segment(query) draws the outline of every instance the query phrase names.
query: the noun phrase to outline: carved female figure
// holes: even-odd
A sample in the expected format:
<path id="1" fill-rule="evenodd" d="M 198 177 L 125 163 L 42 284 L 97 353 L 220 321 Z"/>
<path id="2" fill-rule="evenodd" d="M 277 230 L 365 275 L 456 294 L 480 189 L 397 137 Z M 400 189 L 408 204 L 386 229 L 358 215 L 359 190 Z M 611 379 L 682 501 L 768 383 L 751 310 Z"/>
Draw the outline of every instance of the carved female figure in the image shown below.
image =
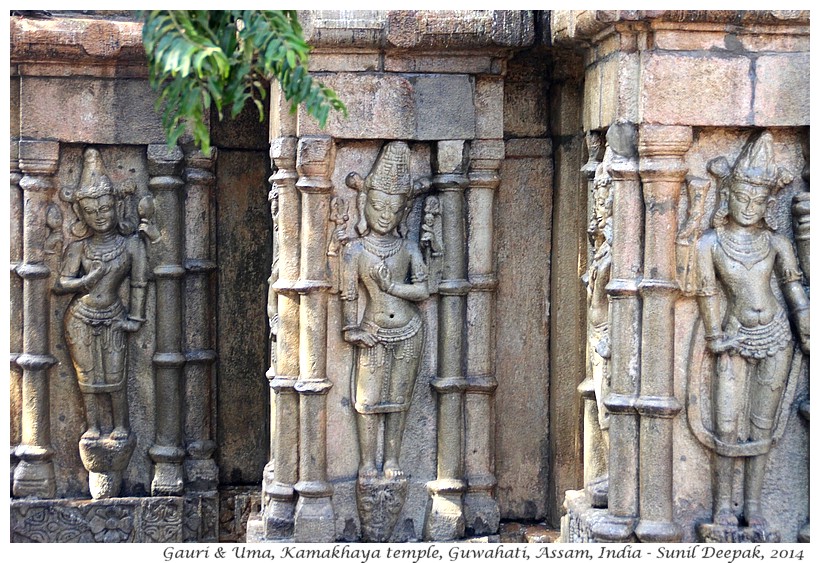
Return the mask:
<path id="1" fill-rule="evenodd" d="M 775 202 L 773 194 L 792 177 L 774 164 L 772 138 L 767 132 L 747 144 L 730 173 L 724 159 L 710 163 L 711 170 L 725 169 L 719 204 L 713 223 L 714 228 L 707 230 L 697 245 L 698 305 L 704 323 L 707 348 L 717 357 L 713 396 L 715 448 L 714 465 L 714 524 L 736 528 L 738 520 L 732 509 L 732 490 L 734 458 L 745 457 L 743 516 L 748 526 L 765 531 L 767 523 L 761 512 L 761 491 L 776 418 L 788 379 L 793 351 L 793 337 L 786 311 L 771 289 L 771 277 L 776 276 L 804 352 L 809 353 L 809 303 L 801 283 L 801 274 L 790 240 L 774 231 L 769 214 Z M 726 298 L 725 312 L 720 308 L 719 283 Z"/>
<path id="2" fill-rule="evenodd" d="M 126 234 L 130 230 L 123 222 L 123 202 L 105 171 L 99 152 L 95 149 L 87 149 L 84 154 L 84 165 L 80 183 L 76 191 L 68 196 L 80 221 L 77 233 L 81 238 L 68 244 L 64 252 L 61 272 L 54 289 L 57 294 L 75 293 L 65 315 L 65 336 L 84 402 L 87 429 L 82 440 L 98 440 L 103 430 L 102 396 L 110 397 L 111 430 L 109 436 L 110 440 L 126 440 L 129 434 L 128 411 L 126 399 L 126 333 L 138 331 L 144 321 L 147 278 L 147 265 L 144 243 L 137 234 Z M 125 307 L 120 297 L 120 287 L 130 277 L 130 308 Z"/>
<path id="3" fill-rule="evenodd" d="M 381 419 L 384 418 L 384 478 L 402 478 L 399 457 L 405 421 L 418 371 L 424 337 L 424 329 L 420 313 L 415 303 L 428 297 L 427 269 L 418 244 L 398 235 L 397 229 L 405 216 L 412 189 L 408 168 L 409 148 L 404 142 L 391 142 L 384 147 L 371 172 L 363 182 L 354 173 L 348 176 L 347 184 L 359 189 L 360 222 L 357 228 L 361 236 L 353 239 L 343 248 L 341 297 L 343 301 L 344 339 L 358 348 L 352 392 L 356 412 L 360 453 L 359 479 L 378 478 L 377 448 Z M 359 321 L 360 288 L 364 289 L 366 302 Z"/>

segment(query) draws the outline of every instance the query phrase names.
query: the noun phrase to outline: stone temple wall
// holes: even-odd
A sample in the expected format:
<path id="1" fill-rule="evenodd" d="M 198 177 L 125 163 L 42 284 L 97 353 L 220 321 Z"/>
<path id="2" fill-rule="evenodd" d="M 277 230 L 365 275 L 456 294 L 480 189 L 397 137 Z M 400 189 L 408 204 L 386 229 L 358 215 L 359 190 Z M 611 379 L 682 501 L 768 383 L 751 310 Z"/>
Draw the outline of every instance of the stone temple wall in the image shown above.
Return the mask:
<path id="1" fill-rule="evenodd" d="M 214 149 L 206 156 L 185 141 L 169 150 L 154 109 L 137 19 L 130 12 L 25 14 L 11 16 L 10 223 L 11 539 L 16 542 L 445 541 L 476 537 L 496 542 L 502 520 L 537 521 L 562 530 L 562 541 L 791 541 L 808 539 L 809 17 L 801 11 L 337 11 L 300 12 L 311 54 L 310 71 L 338 93 L 350 114 L 333 113 L 323 130 L 302 109 L 292 114 L 274 84 L 265 124 L 251 111 L 230 122 L 209 121 Z"/>

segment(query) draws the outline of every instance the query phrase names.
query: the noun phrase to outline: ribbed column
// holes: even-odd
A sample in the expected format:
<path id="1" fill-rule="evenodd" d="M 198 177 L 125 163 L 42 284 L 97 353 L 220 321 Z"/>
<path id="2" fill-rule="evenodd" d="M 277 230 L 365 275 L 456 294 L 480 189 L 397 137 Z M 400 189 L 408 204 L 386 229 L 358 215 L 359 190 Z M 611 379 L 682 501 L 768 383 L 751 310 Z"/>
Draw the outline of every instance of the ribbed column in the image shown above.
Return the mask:
<path id="1" fill-rule="evenodd" d="M 494 473 L 494 423 L 493 398 L 497 383 L 493 361 L 495 291 L 497 286 L 493 248 L 494 225 L 493 220 L 495 191 L 500 183 L 499 168 L 504 156 L 504 140 L 473 141 L 470 154 L 469 189 L 466 194 L 468 225 L 468 279 L 470 283 L 470 292 L 467 297 L 467 386 L 465 390 L 465 477 L 467 488 L 464 500 L 464 512 L 467 529 L 472 536 L 497 533 L 500 519 L 500 511 L 494 495 L 497 482 Z"/>
<path id="2" fill-rule="evenodd" d="M 184 438 L 187 456 L 183 464 L 187 489 L 197 491 L 215 491 L 218 483 L 218 469 L 212 455 L 216 445 L 214 439 L 214 412 L 215 396 L 213 367 L 216 357 L 212 337 L 215 327 L 212 322 L 214 297 L 211 282 L 217 266 L 212 256 L 212 191 L 216 182 L 213 171 L 216 149 L 212 148 L 208 156 L 198 151 L 187 155 L 184 176 L 186 187 L 184 218 L 185 269 L 184 346 L 186 362 L 184 368 Z"/>
<path id="3" fill-rule="evenodd" d="M 148 145 L 149 188 L 153 191 L 156 208 L 156 222 L 162 236 L 148 251 L 153 258 L 156 287 L 156 346 L 153 360 L 155 368 L 155 410 L 156 432 L 155 441 L 148 452 L 155 464 L 151 490 L 153 496 L 178 495 L 183 494 L 183 460 L 184 456 L 182 422 L 182 387 L 183 369 L 186 359 L 182 351 L 182 314 L 181 291 L 185 269 L 183 265 L 183 235 L 180 193 L 185 184 L 180 176 L 183 154 L 178 147 L 170 151 L 166 145 Z"/>
<path id="4" fill-rule="evenodd" d="M 607 133 L 607 142 L 613 154 L 609 172 L 612 179 L 613 200 L 612 204 L 613 234 L 611 277 L 606 289 L 610 299 L 611 331 L 610 392 L 604 403 L 610 414 L 610 430 L 608 512 L 606 518 L 592 526 L 592 532 L 597 541 L 622 542 L 632 539 L 638 511 L 638 420 L 634 407 L 639 390 L 640 376 L 640 348 L 641 304 L 638 289 L 642 268 L 642 255 L 641 251 L 643 224 L 639 219 L 643 212 L 641 185 L 638 170 L 635 126 L 630 123 L 612 124 Z"/>
<path id="5" fill-rule="evenodd" d="M 50 352 L 49 332 L 50 316 L 50 270 L 44 261 L 44 245 L 47 234 L 46 213 L 55 185 L 53 175 L 57 172 L 59 157 L 59 143 L 51 141 L 21 141 L 19 147 L 19 167 L 24 176 L 18 182 L 23 191 L 22 240 L 22 260 L 15 270 L 22 280 L 22 352 L 16 359 L 17 365 L 22 368 L 21 387 L 22 408 L 21 425 L 21 440 L 16 452 L 19 462 L 14 471 L 13 492 L 14 497 L 52 498 L 56 492 L 56 487 L 51 445 L 49 409 L 49 369 L 57 360 Z"/>
<path id="6" fill-rule="evenodd" d="M 466 141 L 440 141 L 435 148 L 433 187 L 439 191 L 443 238 L 445 247 L 440 285 L 438 359 L 439 373 L 431 384 L 437 393 L 437 479 L 426 484 L 433 500 L 425 525 L 425 539 L 433 541 L 449 541 L 463 536 L 465 529 L 462 499 L 465 489 L 463 456 L 464 448 L 464 390 L 469 386 L 463 370 L 465 344 L 463 335 L 466 318 L 466 296 L 470 289 L 467 274 L 465 244 L 465 218 L 464 191 L 468 184 L 467 172 L 468 148 Z"/>
<path id="7" fill-rule="evenodd" d="M 681 186 L 687 171 L 682 158 L 692 144 L 692 131 L 689 127 L 643 125 L 640 131 L 640 174 L 643 185 L 645 215 L 644 276 L 639 287 L 643 302 L 641 349 L 641 385 L 636 408 L 640 416 L 640 520 L 635 533 L 643 542 L 670 542 L 681 540 L 682 529 L 673 521 L 672 458 L 672 422 L 682 407 L 674 396 L 674 304 L 680 290 L 676 278 L 675 240 L 677 232 L 677 210 Z"/>
<path id="8" fill-rule="evenodd" d="M 299 477 L 299 397 L 294 388 L 299 376 L 299 295 L 295 291 L 300 271 L 299 233 L 300 229 L 300 195 L 295 185 L 297 177 L 296 166 L 297 139 L 293 137 L 278 137 L 271 142 L 270 155 L 276 171 L 271 178 L 271 208 L 274 224 L 273 259 L 271 279 L 272 299 L 276 303 L 270 303 L 269 317 L 276 342 L 271 342 L 272 350 L 271 365 L 267 374 L 272 392 L 271 421 L 271 461 L 266 465 L 263 481 L 264 538 L 268 540 L 292 536 L 294 524 L 294 510 L 296 499 L 294 487 Z"/>
<path id="9" fill-rule="evenodd" d="M 301 193 L 300 274 L 296 289 L 300 294 L 299 377 L 294 389 L 299 393 L 300 439 L 299 479 L 294 488 L 299 494 L 294 517 L 294 540 L 298 542 L 332 542 L 335 538 L 335 524 L 331 497 L 333 489 L 327 478 L 326 440 L 327 410 L 326 406 L 327 394 L 332 385 L 327 376 L 327 313 L 328 291 L 331 285 L 327 277 L 327 225 L 332 185 L 330 178 L 333 168 L 335 147 L 331 137 L 304 137 L 299 140 L 297 152 L 297 169 L 299 176 L 296 186 Z"/>
<path id="10" fill-rule="evenodd" d="M 583 401 L 584 415 L 583 423 L 584 473 L 584 486 L 588 487 L 592 482 L 606 475 L 608 454 L 599 420 L 598 409 L 595 393 L 595 387 L 590 359 L 591 350 L 586 349 L 585 379 L 578 387 L 578 391 Z M 580 171 L 587 181 L 587 198 L 592 197 L 596 170 L 601 161 L 602 153 L 602 141 L 600 132 L 591 131 L 587 133 L 586 138 L 588 153 L 588 160 Z M 587 209 L 594 210 L 594 205 L 590 204 Z M 593 494 L 593 506 L 597 505 Z M 589 348 L 589 338 L 587 338 L 587 348 Z M 594 492 L 587 488 L 588 493 Z M 590 279 L 587 284 L 592 283 Z"/>
<path id="11" fill-rule="evenodd" d="M 10 353 L 10 472 L 11 484 L 13 488 L 13 474 L 19 460 L 16 451 L 22 440 L 22 370 L 16 361 L 23 349 L 23 280 L 17 272 L 17 268 L 23 262 L 23 195 L 19 184 L 22 177 L 19 166 L 19 141 L 15 139 L 10 142 L 10 205 L 9 209 L 10 245 Z"/>

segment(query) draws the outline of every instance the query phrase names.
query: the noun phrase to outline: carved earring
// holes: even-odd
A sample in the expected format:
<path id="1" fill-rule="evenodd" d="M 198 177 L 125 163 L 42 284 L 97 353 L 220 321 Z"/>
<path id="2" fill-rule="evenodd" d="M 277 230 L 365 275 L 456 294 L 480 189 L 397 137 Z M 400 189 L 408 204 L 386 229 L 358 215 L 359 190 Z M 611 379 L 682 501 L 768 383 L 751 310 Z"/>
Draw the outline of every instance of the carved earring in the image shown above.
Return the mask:
<path id="1" fill-rule="evenodd" d="M 775 205 L 776 201 L 774 197 L 769 197 L 764 218 L 765 223 L 772 231 L 776 231 L 778 226 L 777 219 L 775 212 Z"/>

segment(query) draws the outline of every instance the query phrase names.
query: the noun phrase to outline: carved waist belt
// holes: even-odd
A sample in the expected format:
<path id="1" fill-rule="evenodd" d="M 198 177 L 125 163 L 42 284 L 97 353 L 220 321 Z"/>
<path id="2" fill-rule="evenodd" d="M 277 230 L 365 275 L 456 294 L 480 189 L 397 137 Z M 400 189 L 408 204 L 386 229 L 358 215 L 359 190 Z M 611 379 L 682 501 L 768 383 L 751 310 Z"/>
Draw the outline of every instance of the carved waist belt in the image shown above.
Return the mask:
<path id="1" fill-rule="evenodd" d="M 743 357 L 753 359 L 760 359 L 771 356 L 784 349 L 790 344 L 792 337 L 789 323 L 785 313 L 781 310 L 772 321 L 766 324 L 752 327 L 743 326 L 735 319 L 731 319 L 726 331 L 730 334 L 735 331 L 734 338 L 736 342 L 736 352 Z"/>
<path id="2" fill-rule="evenodd" d="M 76 300 L 70 309 L 71 315 L 81 320 L 85 323 L 91 326 L 98 326 L 109 325 L 116 319 L 122 316 L 124 312 L 124 307 L 121 301 L 117 301 L 109 307 L 102 309 L 98 309 L 90 307 L 81 300 Z"/>
<path id="3" fill-rule="evenodd" d="M 417 334 L 422 325 L 421 318 L 416 314 L 408 323 L 402 327 L 394 328 L 383 328 L 369 321 L 364 321 L 362 324 L 370 334 L 374 335 L 379 342 L 384 343 L 393 343 L 403 341 L 413 337 Z"/>

